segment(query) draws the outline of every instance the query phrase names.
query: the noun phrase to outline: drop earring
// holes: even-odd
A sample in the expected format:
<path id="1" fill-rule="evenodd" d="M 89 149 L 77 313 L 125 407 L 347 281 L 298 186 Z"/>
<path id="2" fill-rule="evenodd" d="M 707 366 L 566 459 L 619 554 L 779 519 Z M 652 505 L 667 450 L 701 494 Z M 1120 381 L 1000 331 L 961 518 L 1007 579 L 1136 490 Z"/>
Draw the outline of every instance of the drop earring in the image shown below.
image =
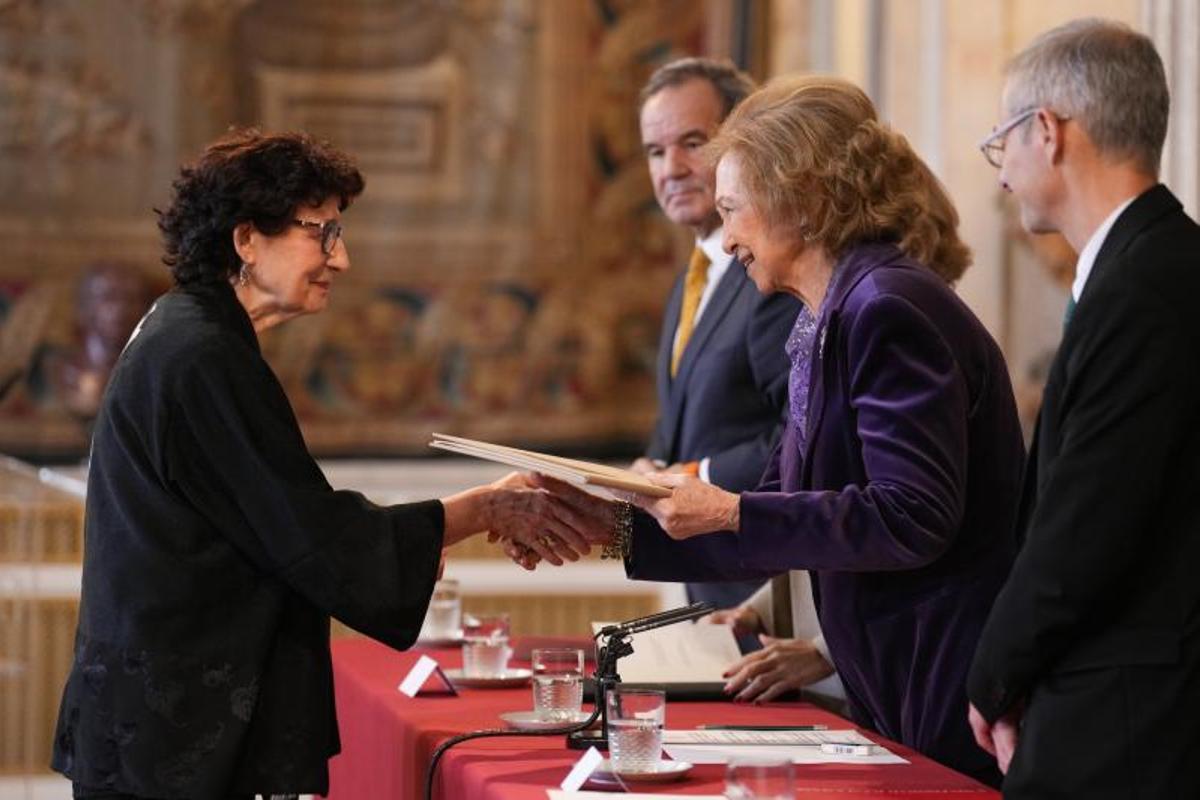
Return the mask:
<path id="1" fill-rule="evenodd" d="M 250 266 L 246 263 L 242 261 L 237 278 L 237 282 L 240 287 L 244 287 L 249 284 L 250 276 Z"/>

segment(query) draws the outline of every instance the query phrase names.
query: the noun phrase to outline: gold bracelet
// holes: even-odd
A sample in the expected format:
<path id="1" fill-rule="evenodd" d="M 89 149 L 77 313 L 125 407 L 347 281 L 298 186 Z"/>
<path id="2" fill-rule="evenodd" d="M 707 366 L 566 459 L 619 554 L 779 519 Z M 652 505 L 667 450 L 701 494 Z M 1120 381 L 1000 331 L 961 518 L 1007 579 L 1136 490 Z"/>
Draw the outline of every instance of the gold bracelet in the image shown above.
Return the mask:
<path id="1" fill-rule="evenodd" d="M 617 502 L 614 514 L 614 527 L 612 540 L 603 546 L 601 554 L 601 559 L 629 559 L 631 552 L 631 548 L 633 513 L 633 506 L 627 502 Z"/>

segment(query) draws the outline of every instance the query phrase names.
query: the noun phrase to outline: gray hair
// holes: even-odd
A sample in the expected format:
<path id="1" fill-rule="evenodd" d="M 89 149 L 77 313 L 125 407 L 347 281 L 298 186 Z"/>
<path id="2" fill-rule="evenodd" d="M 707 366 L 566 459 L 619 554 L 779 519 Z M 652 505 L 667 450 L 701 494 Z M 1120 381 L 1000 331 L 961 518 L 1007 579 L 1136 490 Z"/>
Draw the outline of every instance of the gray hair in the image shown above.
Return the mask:
<path id="1" fill-rule="evenodd" d="M 667 88 L 677 86 L 695 79 L 705 80 L 714 88 L 722 103 L 722 120 L 746 97 L 756 88 L 754 80 L 728 60 L 696 57 L 688 57 L 669 62 L 655 71 L 640 92 L 639 107 L 644 105 L 650 98 Z"/>
<path id="2" fill-rule="evenodd" d="M 1118 22 L 1090 18 L 1073 21 L 1044 33 L 1011 60 L 1007 67 L 1009 113 L 1040 106 L 1076 120 L 1101 153 L 1135 161 L 1146 173 L 1157 176 L 1168 123 L 1169 97 L 1163 64 L 1150 38 Z"/>

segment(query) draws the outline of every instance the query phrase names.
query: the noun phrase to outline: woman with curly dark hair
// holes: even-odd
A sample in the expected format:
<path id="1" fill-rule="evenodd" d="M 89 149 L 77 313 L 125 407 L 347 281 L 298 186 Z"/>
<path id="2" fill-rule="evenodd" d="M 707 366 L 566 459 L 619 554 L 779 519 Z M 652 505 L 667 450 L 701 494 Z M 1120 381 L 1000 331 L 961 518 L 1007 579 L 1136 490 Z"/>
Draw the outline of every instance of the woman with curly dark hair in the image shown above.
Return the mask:
<path id="1" fill-rule="evenodd" d="M 73 780 L 76 798 L 222 798 L 326 792 L 328 759 L 338 748 L 328 636 L 330 615 L 397 649 L 409 647 L 417 636 L 445 548 L 483 529 L 520 542 L 557 562 L 588 550 L 557 500 L 514 477 L 437 500 L 380 508 L 353 492 L 333 490 L 307 451 L 288 399 L 259 350 L 258 334 L 294 316 L 322 311 L 334 284 L 350 264 L 340 215 L 363 190 L 364 180 L 347 156 L 302 134 L 268 135 L 251 130 L 231 133 L 207 148 L 196 163 L 183 169 L 160 223 L 175 287 L 143 317 L 115 368 L 95 428 L 88 481 L 83 588 L 74 664 L 62 699 L 52 765 Z"/>

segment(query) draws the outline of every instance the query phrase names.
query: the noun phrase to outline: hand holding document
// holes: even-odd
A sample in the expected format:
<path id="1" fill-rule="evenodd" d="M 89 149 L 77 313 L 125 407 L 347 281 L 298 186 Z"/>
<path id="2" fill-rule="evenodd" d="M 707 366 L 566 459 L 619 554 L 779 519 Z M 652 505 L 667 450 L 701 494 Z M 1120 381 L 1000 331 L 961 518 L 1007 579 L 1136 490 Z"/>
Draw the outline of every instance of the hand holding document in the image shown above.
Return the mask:
<path id="1" fill-rule="evenodd" d="M 653 483 L 641 475 L 625 469 L 525 450 L 434 432 L 431 447 L 463 455 L 504 464 L 523 470 L 540 473 L 572 484 L 594 486 L 651 497 L 670 497 L 671 490 Z"/>

